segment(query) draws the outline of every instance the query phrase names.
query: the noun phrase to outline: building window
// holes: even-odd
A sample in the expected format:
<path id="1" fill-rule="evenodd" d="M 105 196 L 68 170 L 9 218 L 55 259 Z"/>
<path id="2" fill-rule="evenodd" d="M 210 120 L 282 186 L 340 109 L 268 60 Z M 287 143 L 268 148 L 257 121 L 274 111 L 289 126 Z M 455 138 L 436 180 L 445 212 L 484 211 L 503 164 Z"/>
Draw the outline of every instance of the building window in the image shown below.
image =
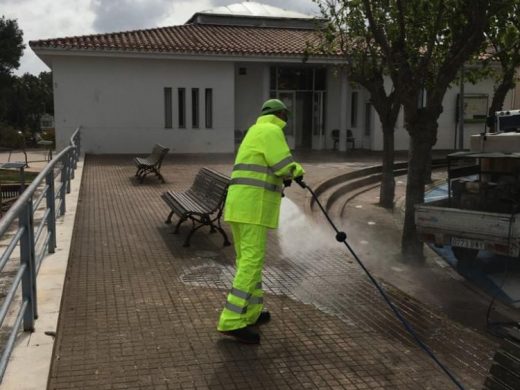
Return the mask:
<path id="1" fill-rule="evenodd" d="M 186 126 L 186 103 L 185 92 L 185 88 L 179 88 L 178 91 L 178 124 L 179 128 L 185 128 Z"/>
<path id="2" fill-rule="evenodd" d="M 316 70 L 315 68 L 314 81 L 314 89 L 320 91 L 325 91 L 326 89 L 326 81 L 327 73 L 326 68 L 317 68 Z"/>
<path id="3" fill-rule="evenodd" d="M 166 129 L 172 128 L 172 88 L 168 87 L 164 87 L 164 105 L 165 125 L 164 125 Z"/>
<path id="4" fill-rule="evenodd" d="M 46 113 L 42 115 L 40 119 L 40 126 L 42 129 L 53 128 L 54 128 L 54 117 L 51 115 Z"/>
<path id="5" fill-rule="evenodd" d="M 370 136 L 371 132 L 371 104 L 369 103 L 365 103 L 365 124 L 364 135 L 366 136 Z"/>
<path id="6" fill-rule="evenodd" d="M 270 69 L 270 90 L 275 92 L 280 91 L 307 91 L 311 92 L 318 91 L 326 91 L 326 79 L 327 73 L 326 68 L 302 66 L 272 66 Z"/>
<path id="7" fill-rule="evenodd" d="M 313 135 L 318 136 L 316 135 L 324 134 L 325 124 L 325 116 L 324 116 L 326 104 L 326 92 L 314 92 L 313 113 Z"/>
<path id="8" fill-rule="evenodd" d="M 192 88 L 192 128 L 199 128 L 199 89 L 197 88 Z"/>
<path id="9" fill-rule="evenodd" d="M 292 110 L 292 116 L 290 117 L 284 130 L 285 136 L 295 137 L 295 146 L 310 146 L 312 143 L 312 135 L 319 135 L 323 133 L 325 127 L 326 109 L 326 98 L 327 68 L 322 67 L 304 65 L 304 66 L 270 66 L 269 93 L 269 98 L 277 98 L 283 101 Z M 303 122 L 304 128 L 301 127 Z"/>
<path id="10" fill-rule="evenodd" d="M 208 128 L 212 128 L 213 126 L 212 113 L 213 115 L 213 97 L 212 90 L 211 88 L 207 88 L 206 90 L 205 88 L 205 127 Z"/>
<path id="11" fill-rule="evenodd" d="M 353 91 L 351 95 L 351 126 L 352 128 L 356 128 L 358 123 L 358 93 L 357 91 Z"/>

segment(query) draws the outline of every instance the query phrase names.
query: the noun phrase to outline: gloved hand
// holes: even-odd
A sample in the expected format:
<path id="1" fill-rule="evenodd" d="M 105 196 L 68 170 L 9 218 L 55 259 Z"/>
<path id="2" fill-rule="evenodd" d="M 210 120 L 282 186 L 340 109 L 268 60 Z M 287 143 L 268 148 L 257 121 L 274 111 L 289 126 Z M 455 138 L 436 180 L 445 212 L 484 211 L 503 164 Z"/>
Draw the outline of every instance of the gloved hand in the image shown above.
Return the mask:
<path id="1" fill-rule="evenodd" d="M 292 183 L 292 179 L 287 179 L 283 180 L 284 187 L 290 187 Z"/>
<path id="2" fill-rule="evenodd" d="M 303 175 L 301 176 L 295 177 L 294 179 L 300 187 L 305 188 L 307 187 L 306 183 L 303 180 Z"/>
<path id="3" fill-rule="evenodd" d="M 291 169 L 291 173 L 293 178 L 299 177 L 304 175 L 305 172 L 302 166 L 298 163 L 294 163 L 294 164 Z"/>

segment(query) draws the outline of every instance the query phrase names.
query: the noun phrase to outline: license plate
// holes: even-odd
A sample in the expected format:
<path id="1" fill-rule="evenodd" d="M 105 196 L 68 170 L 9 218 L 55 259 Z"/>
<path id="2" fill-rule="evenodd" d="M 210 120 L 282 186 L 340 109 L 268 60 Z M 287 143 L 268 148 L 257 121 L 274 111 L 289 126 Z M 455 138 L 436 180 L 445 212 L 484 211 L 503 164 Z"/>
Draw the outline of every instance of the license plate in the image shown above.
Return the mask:
<path id="1" fill-rule="evenodd" d="M 485 249 L 485 243 L 481 241 L 455 237 L 451 237 L 451 242 L 452 246 L 474 249 L 483 250 Z"/>

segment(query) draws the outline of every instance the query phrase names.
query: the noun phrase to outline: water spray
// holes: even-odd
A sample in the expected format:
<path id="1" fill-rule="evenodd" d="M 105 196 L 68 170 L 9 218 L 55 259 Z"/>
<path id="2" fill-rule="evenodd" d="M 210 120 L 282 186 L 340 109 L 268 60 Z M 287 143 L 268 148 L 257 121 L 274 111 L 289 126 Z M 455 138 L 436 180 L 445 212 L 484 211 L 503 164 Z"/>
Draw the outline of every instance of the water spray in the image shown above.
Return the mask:
<path id="1" fill-rule="evenodd" d="M 336 233 L 335 237 L 338 242 L 343 243 L 359 265 L 363 270 L 382 296 L 384 300 L 388 305 L 420 348 L 424 350 L 429 356 L 460 390 L 464 390 L 464 387 L 450 371 L 447 367 L 445 367 L 425 343 L 419 337 L 411 325 L 403 316 L 397 307 L 392 302 L 383 288 L 372 275 L 357 255 L 348 242 L 346 233 L 338 229 L 331 219 L 327 212 L 322 205 L 314 192 L 304 181 L 302 176 L 301 176 L 294 179 L 299 186 L 308 190 L 313 198 Z"/>

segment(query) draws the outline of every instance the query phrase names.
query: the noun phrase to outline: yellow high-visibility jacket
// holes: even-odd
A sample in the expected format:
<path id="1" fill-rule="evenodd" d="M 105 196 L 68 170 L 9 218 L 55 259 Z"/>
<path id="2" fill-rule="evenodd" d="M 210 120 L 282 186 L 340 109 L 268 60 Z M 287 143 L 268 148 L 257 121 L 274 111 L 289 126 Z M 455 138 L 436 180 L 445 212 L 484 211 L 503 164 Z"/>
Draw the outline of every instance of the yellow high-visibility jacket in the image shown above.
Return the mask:
<path id="1" fill-rule="evenodd" d="M 269 228 L 278 228 L 279 213 L 284 179 L 297 177 L 303 175 L 304 171 L 300 164 L 294 161 L 284 136 L 283 129 L 287 123 L 274 115 L 259 116 L 256 123 L 249 129 L 240 146 L 237 155 L 226 200 L 224 217 L 225 221 L 263 225 Z"/>

